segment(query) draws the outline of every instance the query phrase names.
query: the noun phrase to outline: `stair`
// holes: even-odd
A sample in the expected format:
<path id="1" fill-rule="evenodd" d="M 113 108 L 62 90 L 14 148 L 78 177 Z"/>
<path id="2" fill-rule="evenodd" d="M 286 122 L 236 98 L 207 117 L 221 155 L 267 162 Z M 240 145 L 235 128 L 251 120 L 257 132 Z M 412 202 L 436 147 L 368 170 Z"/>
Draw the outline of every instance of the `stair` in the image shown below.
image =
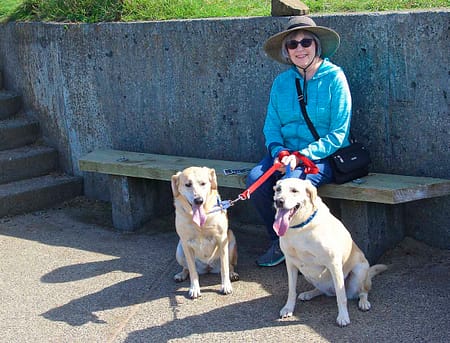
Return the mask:
<path id="1" fill-rule="evenodd" d="M 17 113 L 19 110 L 21 106 L 21 97 L 18 95 L 11 92 L 8 92 L 4 90 L 3 89 L 0 93 L 0 119 L 4 119 L 9 117 Z"/>
<path id="2" fill-rule="evenodd" d="M 22 117 L 4 120 L 0 120 L 0 150 L 10 149 L 34 143 L 40 136 L 39 123 L 36 121 Z M 1 100 L 0 102 L 0 108 L 1 106 Z"/>
<path id="3" fill-rule="evenodd" d="M 49 147 L 36 145 L 38 146 L 25 146 L 18 148 L 0 151 L 0 184 L 31 178 L 38 176 L 42 176 L 53 171 L 57 168 L 57 151 L 54 149 Z"/>
<path id="4" fill-rule="evenodd" d="M 58 153 L 55 149 L 40 143 L 40 129 L 37 121 L 21 113 L 22 99 L 20 95 L 3 89 L 1 71 L 0 73 L 0 217 L 14 215 L 44 209 L 82 194 L 82 178 L 66 175 L 58 171 Z"/>

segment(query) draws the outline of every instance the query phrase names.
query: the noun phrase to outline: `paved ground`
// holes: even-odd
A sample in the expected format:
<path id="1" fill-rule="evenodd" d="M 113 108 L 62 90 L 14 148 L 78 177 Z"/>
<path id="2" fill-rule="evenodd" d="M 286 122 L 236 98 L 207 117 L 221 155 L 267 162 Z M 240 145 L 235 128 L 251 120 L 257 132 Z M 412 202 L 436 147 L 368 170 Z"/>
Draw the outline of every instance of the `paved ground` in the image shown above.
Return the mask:
<path id="1" fill-rule="evenodd" d="M 320 297 L 306 303 L 298 303 L 294 318 L 278 320 L 278 312 L 285 302 L 287 293 L 287 279 L 284 264 L 273 268 L 260 269 L 253 262 L 265 247 L 264 237 L 256 227 L 233 224 L 239 247 L 238 271 L 242 279 L 234 284 L 234 294 L 227 296 L 219 295 L 219 275 L 207 275 L 200 278 L 203 296 L 194 302 L 186 297 L 188 283 L 175 284 L 171 278 L 179 270 L 174 255 L 177 239 L 171 216 L 149 223 L 137 234 L 121 234 L 112 230 L 109 208 L 105 203 L 89 201 L 82 197 L 58 207 L 21 216 L 0 218 L 0 342 L 278 342 L 450 342 L 450 251 L 434 249 L 410 239 L 406 240 L 382 258 L 382 262 L 390 265 L 390 269 L 374 279 L 370 298 L 373 308 L 367 313 L 359 312 L 355 301 L 349 301 L 351 325 L 341 329 L 334 324 L 337 310 L 334 298 Z M 298 290 L 310 288 L 300 276 Z"/>

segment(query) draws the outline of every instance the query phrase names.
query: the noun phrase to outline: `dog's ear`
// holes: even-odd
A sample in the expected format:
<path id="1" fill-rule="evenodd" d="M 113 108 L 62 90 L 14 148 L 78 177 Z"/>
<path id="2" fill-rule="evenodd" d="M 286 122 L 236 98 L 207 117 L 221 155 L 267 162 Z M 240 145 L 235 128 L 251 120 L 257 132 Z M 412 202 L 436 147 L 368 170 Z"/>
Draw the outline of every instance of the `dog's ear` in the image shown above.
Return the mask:
<path id="1" fill-rule="evenodd" d="M 278 180 L 273 187 L 273 189 L 276 193 L 276 189 L 277 189 L 279 184 L 281 180 Z"/>
<path id="2" fill-rule="evenodd" d="M 217 190 L 218 188 L 216 173 L 214 168 L 210 168 L 209 170 L 210 176 L 211 189 Z"/>
<path id="3" fill-rule="evenodd" d="M 182 172 L 177 172 L 176 174 L 171 177 L 171 185 L 173 196 L 176 197 L 179 195 L 178 187 L 179 181 L 179 177 L 181 173 Z"/>
<path id="4" fill-rule="evenodd" d="M 305 185 L 306 191 L 310 199 L 313 206 L 316 207 L 317 192 L 317 188 L 308 180 L 305 180 Z"/>

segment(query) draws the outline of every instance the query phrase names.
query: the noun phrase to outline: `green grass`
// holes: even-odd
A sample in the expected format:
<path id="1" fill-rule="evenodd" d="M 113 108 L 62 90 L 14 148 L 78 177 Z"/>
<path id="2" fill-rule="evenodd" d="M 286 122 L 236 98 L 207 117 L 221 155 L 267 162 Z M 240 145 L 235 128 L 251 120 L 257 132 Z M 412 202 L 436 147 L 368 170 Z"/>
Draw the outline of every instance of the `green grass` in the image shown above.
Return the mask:
<path id="1" fill-rule="evenodd" d="M 266 16 L 270 15 L 270 8 L 271 0 L 152 0 L 137 0 L 133 1 L 124 1 L 124 11 L 122 17 L 122 21 L 147 20 L 164 20 L 178 18 L 196 18 L 219 17 L 261 16 Z"/>
<path id="2" fill-rule="evenodd" d="M 158 20 L 217 17 L 270 16 L 271 6 L 271 0 L 0 0 L 0 21 L 43 21 L 66 22 L 81 22 L 92 23 L 97 22 Z M 311 13 L 375 11 L 438 8 L 441 7 L 450 7 L 450 0 L 323 0 L 305 0 L 304 2 L 309 8 Z"/>
<path id="3" fill-rule="evenodd" d="M 0 3 L 0 18 L 4 18 L 7 15 L 12 12 L 13 9 L 17 6 L 19 2 L 16 0 L 2 0 Z"/>

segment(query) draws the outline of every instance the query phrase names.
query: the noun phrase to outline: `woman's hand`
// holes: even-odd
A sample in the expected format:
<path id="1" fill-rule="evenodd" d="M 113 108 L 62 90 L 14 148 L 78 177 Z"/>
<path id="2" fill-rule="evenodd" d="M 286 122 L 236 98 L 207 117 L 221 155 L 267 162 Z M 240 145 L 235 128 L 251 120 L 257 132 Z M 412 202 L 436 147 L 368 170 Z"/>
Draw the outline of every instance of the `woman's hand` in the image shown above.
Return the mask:
<path id="1" fill-rule="evenodd" d="M 289 167 L 291 171 L 295 169 L 298 165 L 302 165 L 304 173 L 309 174 L 316 174 L 319 172 L 319 168 L 315 165 L 313 161 L 310 160 L 305 156 L 301 154 L 297 151 L 295 151 L 291 154 L 288 150 L 282 150 L 274 160 L 274 164 L 281 163 L 281 167 L 277 170 L 283 173 L 286 173 L 286 167 Z"/>
<path id="2" fill-rule="evenodd" d="M 279 163 L 283 165 L 277 170 L 282 173 L 286 173 L 286 168 L 290 168 L 290 171 L 294 170 L 297 166 L 299 161 L 297 157 L 295 155 L 291 155 L 288 151 L 283 151 L 279 153 L 278 157 L 274 159 L 274 164 Z"/>

